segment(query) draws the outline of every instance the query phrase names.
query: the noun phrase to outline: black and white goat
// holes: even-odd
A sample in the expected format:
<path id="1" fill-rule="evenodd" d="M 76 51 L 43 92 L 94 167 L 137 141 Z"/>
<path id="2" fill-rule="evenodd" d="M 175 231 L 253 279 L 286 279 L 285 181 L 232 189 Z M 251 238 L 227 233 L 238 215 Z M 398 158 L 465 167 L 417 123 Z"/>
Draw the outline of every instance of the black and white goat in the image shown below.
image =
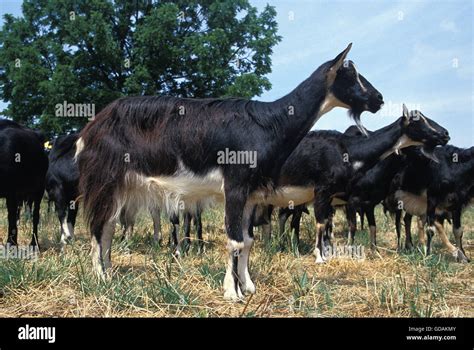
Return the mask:
<path id="1" fill-rule="evenodd" d="M 74 160 L 75 150 L 76 152 L 75 144 L 78 138 L 78 133 L 58 137 L 55 141 L 49 155 L 49 167 L 46 176 L 46 190 L 48 195 L 48 199 L 54 202 L 61 229 L 61 242 L 63 245 L 74 238 L 74 229 L 78 208 L 78 204 L 77 199 L 79 195 L 78 191 L 79 173 L 78 167 Z"/>
<path id="2" fill-rule="evenodd" d="M 358 74 L 353 64 L 342 65 L 351 45 L 334 59 L 323 64 L 306 80 L 288 95 L 273 102 L 263 102 L 240 99 L 200 99 L 165 97 L 134 97 L 118 99 L 107 106 L 81 132 L 77 153 L 80 171 L 80 190 L 84 197 L 84 207 L 92 237 L 94 267 L 101 276 L 111 266 L 110 253 L 115 220 L 125 206 L 149 207 L 151 201 L 171 213 L 176 212 L 181 199 L 191 209 L 198 201 L 214 199 L 225 201 L 225 221 L 228 238 L 228 262 L 224 285 L 224 298 L 238 300 L 246 293 L 255 293 L 255 288 L 248 271 L 248 262 L 254 236 L 249 232 L 250 218 L 254 204 L 265 200 L 274 193 L 281 167 L 318 118 L 337 106 L 348 108 L 356 121 L 364 110 L 378 111 L 383 103 L 382 96 L 362 75 Z"/>
<path id="3" fill-rule="evenodd" d="M 43 149 L 44 138 L 41 134 L 28 128 L 22 126 L 15 122 L 8 120 L 0 120 L 0 197 L 6 198 L 8 214 L 8 235 L 7 244 L 17 245 L 17 222 L 20 204 L 24 201 L 33 202 L 33 232 L 31 246 L 38 246 L 38 227 L 40 216 L 40 204 L 44 193 L 45 185 L 45 177 L 48 167 L 48 159 Z"/>
<path id="4" fill-rule="evenodd" d="M 46 189 L 48 196 L 48 200 L 54 202 L 60 225 L 61 231 L 61 243 L 64 245 L 73 240 L 76 219 L 79 208 L 79 169 L 77 164 L 74 159 L 76 148 L 76 143 L 79 133 L 74 133 L 67 135 L 58 137 L 54 142 L 51 150 L 49 154 L 49 167 L 46 176 Z M 136 212 L 128 212 L 124 209 L 120 214 L 120 220 L 123 230 L 123 237 L 127 238 L 132 234 L 135 221 Z M 161 241 L 161 229 L 160 212 L 159 208 L 150 208 L 150 212 L 153 220 L 154 228 L 154 238 L 157 242 Z"/>
<path id="5" fill-rule="evenodd" d="M 396 184 L 392 186 L 392 192 L 386 202 L 391 211 L 397 211 L 397 233 L 400 241 L 400 230 L 401 210 L 406 211 L 405 222 L 406 237 L 405 248 L 412 248 L 411 230 L 411 216 L 418 216 L 421 220 L 418 224 L 421 243 L 424 243 L 423 228 L 425 221 L 428 225 L 425 249 L 428 255 L 431 250 L 431 241 L 436 229 L 444 245 L 448 250 L 458 261 L 465 262 L 469 260 L 466 256 L 462 244 L 462 238 L 463 234 L 461 220 L 463 209 L 471 203 L 474 197 L 474 147 L 463 149 L 450 145 L 434 149 L 434 159 L 428 159 L 419 151 L 407 152 L 407 159 L 406 164 L 395 179 Z M 452 219 L 456 247 L 451 244 L 445 232 L 443 224 L 446 217 Z"/>

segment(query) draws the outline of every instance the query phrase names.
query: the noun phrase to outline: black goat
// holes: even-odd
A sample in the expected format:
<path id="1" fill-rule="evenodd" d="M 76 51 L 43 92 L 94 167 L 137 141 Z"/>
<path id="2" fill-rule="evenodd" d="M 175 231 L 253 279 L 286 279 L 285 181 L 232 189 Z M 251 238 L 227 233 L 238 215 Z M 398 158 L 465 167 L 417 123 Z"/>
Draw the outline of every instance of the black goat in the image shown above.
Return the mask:
<path id="1" fill-rule="evenodd" d="M 353 171 L 349 180 L 349 193 L 339 199 L 348 200 L 347 215 L 351 228 L 349 243 L 353 242 L 355 231 L 355 213 L 358 207 L 366 214 L 369 224 L 371 243 L 372 248 L 376 248 L 376 231 L 374 209 L 375 205 L 381 201 L 384 193 L 388 193 L 388 184 L 385 178 L 396 172 L 398 158 L 393 157 L 377 165 L 379 161 L 385 159 L 394 153 L 398 154 L 400 149 L 412 146 L 422 146 L 423 152 L 426 157 L 430 156 L 435 146 L 447 144 L 449 137 L 448 131 L 418 111 L 409 112 L 403 104 L 403 116 L 397 121 L 388 126 L 373 132 L 367 138 L 356 136 L 341 135 L 341 140 L 347 148 Z M 374 180 L 380 181 L 379 186 L 375 185 Z M 332 137 L 333 133 L 321 132 Z"/>
<path id="2" fill-rule="evenodd" d="M 38 227 L 40 216 L 40 204 L 44 193 L 45 183 L 45 177 L 48 167 L 48 159 L 43 149 L 44 137 L 38 132 L 22 126 L 15 122 L 4 119 L 0 121 L 0 197 L 6 198 L 8 214 L 8 235 L 7 244 L 17 245 L 17 227 L 18 211 L 21 203 L 24 201 L 33 203 L 33 232 L 31 246 L 39 246 L 38 239 Z"/>
<path id="3" fill-rule="evenodd" d="M 290 228 L 294 233 L 297 244 L 299 241 L 300 222 L 303 214 L 305 213 L 309 214 L 307 207 L 304 203 L 303 205 L 299 205 L 293 208 L 287 207 L 280 208 L 278 213 L 280 236 L 284 233 L 287 220 L 291 217 Z M 328 218 L 325 229 L 325 238 L 328 242 L 333 236 L 332 230 L 333 222 L 333 217 L 337 208 L 344 208 L 346 215 L 350 212 L 347 209 L 347 204 L 340 205 L 335 201 L 331 202 L 333 208 L 331 214 Z M 364 137 L 371 134 L 373 132 L 366 129 L 364 133 L 361 131 L 359 126 L 352 125 L 345 130 L 343 134 L 346 136 L 355 137 Z M 364 214 L 361 207 L 357 209 L 361 222 L 361 229 L 363 229 L 364 223 Z M 348 222 L 354 225 L 353 229 L 355 232 L 356 226 L 355 228 L 356 222 Z M 270 224 L 267 229 L 271 232 Z M 327 168 L 323 168 L 323 172 L 328 170 Z M 337 160 L 340 157 L 336 157 Z"/>
<path id="4" fill-rule="evenodd" d="M 54 202 L 61 229 L 61 243 L 64 245 L 69 241 L 74 239 L 74 228 L 79 205 L 77 201 L 78 195 L 79 170 L 74 158 L 76 149 L 75 144 L 78 138 L 78 133 L 58 137 L 55 141 L 49 156 L 49 166 L 46 178 L 46 189 L 49 200 Z"/>
<path id="5" fill-rule="evenodd" d="M 308 203 L 312 200 L 311 190 L 315 199 L 315 214 L 318 225 L 315 253 L 317 257 L 317 262 L 323 262 L 325 257 L 321 255 L 323 234 L 328 231 L 328 223 L 333 211 L 331 205 L 337 202 L 347 202 L 346 214 L 351 223 L 350 242 L 354 240 L 355 229 L 355 216 L 356 208 L 363 207 L 364 201 L 370 203 L 365 208 L 369 221 L 372 247 L 376 247 L 375 218 L 373 208 L 378 203 L 385 198 L 384 194 L 388 193 L 389 182 L 377 189 L 377 185 L 370 182 L 376 178 L 380 181 L 385 181 L 383 174 L 390 171 L 394 174 L 397 169 L 397 165 L 392 163 L 392 159 L 384 159 L 397 152 L 401 149 L 415 145 L 426 145 L 426 154 L 436 145 L 445 144 L 449 138 L 446 130 L 433 121 L 425 117 L 421 112 L 415 111 L 409 115 L 408 110 L 404 107 L 403 116 L 388 126 L 371 133 L 369 137 L 352 136 L 333 131 L 320 131 L 311 133 L 297 148 L 288 159 L 283 168 L 280 178 L 280 185 L 305 187 L 306 192 L 298 194 L 300 198 L 288 194 L 284 200 L 291 200 L 293 205 L 298 205 Z M 336 185 L 327 187 L 327 181 L 335 181 Z M 326 147 L 317 149 L 320 143 L 325 143 Z M 321 162 L 325 157 L 330 160 L 326 162 Z M 334 175 L 335 169 L 345 169 L 336 171 L 338 175 Z M 271 202 L 279 206 L 283 206 L 279 203 Z"/>
<path id="6" fill-rule="evenodd" d="M 284 208 L 290 206 L 294 211 L 292 222 L 292 227 L 295 231 L 295 235 L 298 243 L 299 237 L 299 223 L 304 209 L 303 205 L 307 203 L 314 203 L 314 214 L 318 225 L 314 252 L 318 262 L 323 262 L 323 235 L 327 230 L 328 218 L 332 217 L 333 211 L 331 204 L 334 194 L 346 192 L 347 179 L 351 174 L 350 164 L 345 158 L 347 150 L 342 143 L 335 139 L 319 137 L 319 132 L 310 132 L 298 146 L 285 163 L 282 169 L 279 183 L 284 194 L 284 199 L 271 204 Z M 280 231 L 285 223 L 281 222 Z"/>
<path id="7" fill-rule="evenodd" d="M 401 214 L 402 210 L 406 211 L 405 222 L 406 237 L 405 248 L 412 248 L 411 230 L 411 217 L 416 215 L 422 220 L 418 223 L 420 238 L 424 244 L 423 228 L 425 221 L 428 225 L 425 250 L 428 255 L 431 250 L 431 242 L 435 226 L 445 247 L 455 256 L 458 261 L 465 262 L 469 260 L 466 256 L 462 246 L 462 233 L 461 218 L 463 209 L 474 199 L 474 147 L 463 149 L 450 145 L 434 149 L 434 159 L 427 159 L 421 151 L 413 151 L 407 154 L 407 161 L 405 166 L 394 180 L 391 193 L 386 202 L 388 207 L 397 213 L 397 227 L 400 227 Z M 457 247 L 451 244 L 444 230 L 443 222 L 447 217 L 453 220 L 453 231 Z"/>
<path id="8" fill-rule="evenodd" d="M 349 109 L 356 122 L 364 110 L 378 111 L 383 103 L 382 96 L 365 78 L 358 74 L 353 63 L 342 64 L 350 49 L 350 46 L 333 60 L 322 65 L 290 94 L 274 102 L 263 102 L 240 99 L 199 99 L 164 97 L 133 97 L 116 100 L 103 109 L 82 131 L 78 144 L 78 158 L 81 176 L 79 189 L 84 196 L 85 212 L 93 239 L 93 265 L 101 277 L 111 265 L 110 252 L 115 220 L 125 206 L 149 206 L 151 202 L 171 213 L 177 211 L 180 199 L 191 208 L 199 201 L 213 199 L 225 201 L 225 220 L 228 239 L 228 264 L 224 282 L 225 298 L 236 300 L 242 297 L 242 292 L 255 293 L 255 288 L 248 271 L 248 261 L 253 238 L 249 230 L 252 207 L 275 189 L 278 184 L 278 176 L 285 161 L 317 120 L 336 105 Z"/>
<path id="9" fill-rule="evenodd" d="M 285 222 L 292 215 L 291 228 L 294 232 L 297 247 L 299 243 L 299 230 L 302 213 L 307 212 L 306 203 L 314 203 L 314 211 L 318 224 L 328 217 L 332 216 L 332 208 L 330 204 L 334 194 L 347 191 L 345 179 L 349 176 L 350 168 L 349 162 L 344 160 L 344 155 L 348 152 L 336 139 L 326 139 L 318 137 L 318 132 L 312 131 L 306 136 L 287 160 L 282 168 L 278 188 L 275 195 L 266 200 L 272 204 L 267 210 L 260 211 L 264 218 L 263 222 L 270 222 L 271 208 L 275 206 L 280 207 L 279 218 L 280 236 L 284 233 Z M 319 228 L 314 251 L 318 262 L 322 262 L 322 239 Z"/>
<path id="10" fill-rule="evenodd" d="M 404 159 L 402 155 L 392 154 L 378 163 L 352 184 L 347 206 L 349 224 L 350 228 L 350 237 L 349 242 L 353 242 L 355 233 L 355 211 L 359 211 L 367 216 L 372 244 L 376 247 L 376 232 L 375 207 L 383 201 L 389 194 L 393 178 L 403 165 Z"/>

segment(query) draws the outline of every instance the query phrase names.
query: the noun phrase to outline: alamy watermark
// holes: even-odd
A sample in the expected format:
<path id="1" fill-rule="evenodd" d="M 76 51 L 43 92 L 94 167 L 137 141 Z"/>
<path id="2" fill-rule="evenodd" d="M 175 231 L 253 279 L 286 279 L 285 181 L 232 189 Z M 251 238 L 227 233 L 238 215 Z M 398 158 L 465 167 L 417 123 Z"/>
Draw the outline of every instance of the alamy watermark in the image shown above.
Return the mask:
<path id="1" fill-rule="evenodd" d="M 387 101 L 382 108 L 380 112 L 382 117 L 399 117 L 403 115 L 403 103 L 399 103 L 390 101 Z M 417 103 L 405 103 L 405 104 L 409 110 L 421 110 L 422 108 L 421 104 Z"/>
<path id="2" fill-rule="evenodd" d="M 327 258 L 345 258 L 359 260 L 364 260 L 366 256 L 365 254 L 365 250 L 364 246 L 360 245 L 354 246 L 356 245 L 341 245 L 333 244 L 331 245 L 324 246 L 324 256 Z"/>
<path id="3" fill-rule="evenodd" d="M 23 246 L 11 245 L 9 242 L 5 245 L 0 245 L 0 259 L 13 259 L 36 260 L 38 257 L 40 252 L 38 247 L 29 245 L 27 246 Z"/>
<path id="4" fill-rule="evenodd" d="M 243 150 L 236 151 L 225 148 L 225 150 L 217 152 L 217 164 L 245 165 L 249 165 L 250 168 L 256 168 L 257 164 L 257 151 Z"/>
<path id="5" fill-rule="evenodd" d="M 46 327 L 30 326 L 28 323 L 24 326 L 18 328 L 18 340 L 44 340 L 50 343 L 55 343 L 56 335 L 56 327 Z"/>
<path id="6" fill-rule="evenodd" d="M 63 101 L 63 103 L 59 103 L 55 105 L 55 117 L 86 117 L 91 121 L 95 116 L 95 104 L 91 103 L 68 103 L 67 101 Z"/>

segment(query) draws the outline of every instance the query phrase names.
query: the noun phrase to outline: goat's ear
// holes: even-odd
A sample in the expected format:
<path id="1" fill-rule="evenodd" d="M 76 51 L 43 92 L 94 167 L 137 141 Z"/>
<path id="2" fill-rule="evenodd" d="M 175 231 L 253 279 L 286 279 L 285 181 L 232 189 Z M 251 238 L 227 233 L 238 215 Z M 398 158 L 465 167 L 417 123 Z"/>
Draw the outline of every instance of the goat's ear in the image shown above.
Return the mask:
<path id="1" fill-rule="evenodd" d="M 338 69 L 342 66 L 344 61 L 352 46 L 352 43 L 350 43 L 345 50 L 341 52 L 338 56 L 332 60 L 327 76 L 327 81 L 331 84 L 333 83 L 336 77 Z"/>
<path id="2" fill-rule="evenodd" d="M 404 118 L 409 119 L 409 112 L 405 104 L 403 102 L 402 108 L 402 112 L 403 110 L 402 114 Z"/>

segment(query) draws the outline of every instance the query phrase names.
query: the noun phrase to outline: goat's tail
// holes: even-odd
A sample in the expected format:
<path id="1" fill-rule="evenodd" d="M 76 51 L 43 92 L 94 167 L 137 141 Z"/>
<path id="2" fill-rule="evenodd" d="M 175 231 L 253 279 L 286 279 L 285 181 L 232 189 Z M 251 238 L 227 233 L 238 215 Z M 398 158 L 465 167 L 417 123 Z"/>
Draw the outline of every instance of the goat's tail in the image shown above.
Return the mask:
<path id="1" fill-rule="evenodd" d="M 92 234 L 97 238 L 101 237 L 103 226 L 115 216 L 120 210 L 118 196 L 124 187 L 127 162 L 124 158 L 126 151 L 121 143 L 121 139 L 114 134 L 114 116 L 116 112 L 116 102 L 112 102 L 99 113 L 94 120 L 83 129 L 77 142 L 77 150 L 76 155 L 80 173 L 79 192 L 83 200 L 85 217 Z"/>

